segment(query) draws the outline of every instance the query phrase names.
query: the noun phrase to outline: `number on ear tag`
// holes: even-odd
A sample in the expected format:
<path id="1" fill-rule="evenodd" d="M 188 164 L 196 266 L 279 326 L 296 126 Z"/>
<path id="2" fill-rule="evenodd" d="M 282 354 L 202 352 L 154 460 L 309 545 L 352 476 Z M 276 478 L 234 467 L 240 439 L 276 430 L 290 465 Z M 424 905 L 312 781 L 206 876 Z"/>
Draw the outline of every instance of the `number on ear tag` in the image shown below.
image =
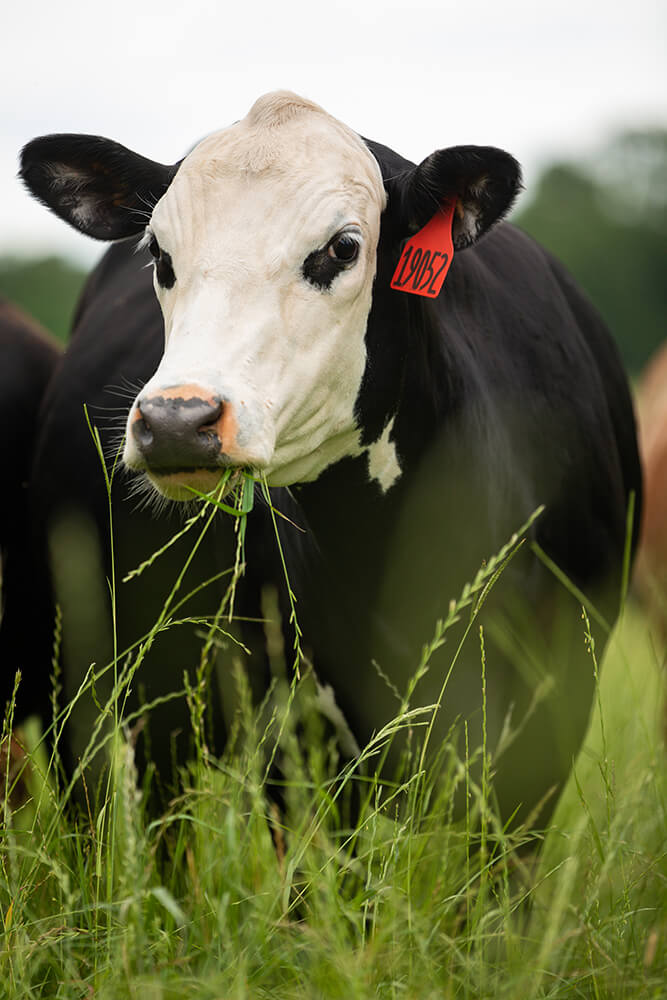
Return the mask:
<path id="1" fill-rule="evenodd" d="M 444 205 L 429 222 L 406 243 L 393 276 L 390 288 L 414 294 L 435 298 L 439 294 L 453 257 L 452 223 L 456 200 Z"/>

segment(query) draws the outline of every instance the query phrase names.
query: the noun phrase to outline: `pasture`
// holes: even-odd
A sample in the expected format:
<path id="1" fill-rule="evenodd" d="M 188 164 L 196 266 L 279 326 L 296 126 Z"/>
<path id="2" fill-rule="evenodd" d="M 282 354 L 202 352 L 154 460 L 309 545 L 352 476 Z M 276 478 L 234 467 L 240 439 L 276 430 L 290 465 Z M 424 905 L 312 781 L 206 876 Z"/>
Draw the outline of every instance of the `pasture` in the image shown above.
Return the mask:
<path id="1" fill-rule="evenodd" d="M 222 759 L 207 752 L 206 653 L 217 643 L 233 643 L 233 591 L 242 567 L 249 484 L 237 493 L 236 511 L 219 512 L 211 499 L 184 523 L 195 551 L 214 516 L 236 517 L 238 548 L 225 598 L 215 619 L 200 622 L 203 656 L 198 674 L 185 679 L 178 697 L 186 699 L 191 717 L 192 765 L 158 814 L 147 808 L 151 769 L 138 781 L 132 744 L 139 726 L 150 730 L 150 710 L 125 716 L 127 688 L 139 682 L 142 660 L 157 634 L 178 627 L 184 575 L 178 577 L 153 629 L 133 650 L 117 650 L 112 663 L 92 663 L 76 697 L 93 690 L 102 675 L 113 676 L 112 695 L 100 708 L 83 757 L 109 760 L 99 784 L 76 797 L 60 761 L 60 736 L 73 705 L 61 703 L 58 620 L 54 630 L 51 732 L 25 727 L 26 759 L 6 775 L 0 866 L 1 995 L 8 998 L 367 998 L 445 998 L 664 997 L 667 978 L 667 785 L 664 752 L 664 664 L 660 642 L 630 594 L 601 665 L 589 640 L 588 612 L 582 609 L 581 642 L 587 644 L 597 692 L 588 735 L 548 829 L 502 828 L 493 806 L 494 747 L 444 743 L 425 766 L 423 753 L 438 704 L 418 710 L 402 691 L 395 718 L 351 759 L 316 709 L 314 679 L 299 647 L 285 650 L 271 594 L 265 596 L 265 627 L 272 663 L 273 689 L 261 707 L 253 709 L 244 679 L 244 649 L 239 645 L 235 678 L 239 698 L 232 737 Z M 448 644 L 453 621 L 464 622 L 465 641 L 478 647 L 481 711 L 494 692 L 487 690 L 484 633 L 477 620 L 481 605 L 523 539 L 521 530 L 495 558 L 470 571 L 471 584 L 443 610 L 415 668 L 415 684 L 436 648 L 448 648 L 451 671 L 457 670 L 458 646 Z M 377 777 L 393 738 L 408 731 L 407 749 L 392 780 Z M 160 553 L 137 570 L 144 574 L 160 572 Z M 110 578 L 112 607 L 119 589 L 132 584 Z M 13 733 L 11 704 L 4 723 L 5 740 Z M 464 815 L 455 818 L 452 803 L 463 795 Z"/>

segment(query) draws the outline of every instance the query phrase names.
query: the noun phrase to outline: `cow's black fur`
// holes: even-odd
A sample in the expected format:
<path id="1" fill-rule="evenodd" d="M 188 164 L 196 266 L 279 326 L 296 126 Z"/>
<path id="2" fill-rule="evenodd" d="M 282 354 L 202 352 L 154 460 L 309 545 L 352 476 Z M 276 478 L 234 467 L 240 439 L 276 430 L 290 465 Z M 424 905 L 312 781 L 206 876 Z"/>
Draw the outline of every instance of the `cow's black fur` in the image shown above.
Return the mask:
<path id="1" fill-rule="evenodd" d="M 508 155 L 485 149 L 478 177 L 469 169 L 477 154 L 469 148 L 436 152 L 418 168 L 378 143 L 367 142 L 382 169 L 389 198 L 383 217 L 372 308 L 366 336 L 368 364 L 356 407 L 364 443 L 375 441 L 390 420 L 403 475 L 386 496 L 368 476 L 365 457 L 342 460 L 311 483 L 274 493 L 277 503 L 306 533 L 283 521 L 280 530 L 306 643 L 322 679 L 330 684 L 360 744 L 399 708 L 380 671 L 403 689 L 434 626 L 463 585 L 540 503 L 547 507 L 531 536 L 611 622 L 617 612 L 629 495 L 635 494 L 634 542 L 642 488 L 631 401 L 615 345 L 596 313 L 560 265 L 522 232 L 505 223 L 454 259 L 443 290 L 436 302 L 390 290 L 389 284 L 405 238 L 425 223 L 441 197 L 477 198 L 478 223 L 484 230 L 509 206 L 518 182 L 516 166 Z M 43 404 L 32 486 L 32 508 L 45 552 L 47 534 L 72 510 L 90 516 L 108 565 L 108 513 L 101 469 L 81 410 L 85 401 L 108 446 L 116 433 L 105 409 L 120 405 L 114 386 L 138 387 L 154 372 L 162 350 L 162 320 L 144 264 L 149 255 L 126 241 L 111 248 L 91 277 L 78 312 L 71 345 Z M 517 723 L 532 701 L 542 668 L 556 679 L 551 699 L 540 705 L 501 759 L 497 789 L 503 812 L 535 803 L 551 784 L 561 782 L 584 733 L 593 689 L 593 669 L 585 647 L 578 606 L 526 546 L 503 576 L 485 610 L 489 740 L 497 740 L 511 704 Z M 156 550 L 180 525 L 180 516 L 136 508 L 122 479 L 113 487 L 117 577 Z M 187 540 L 164 556 L 160 572 L 119 588 L 120 649 L 149 629 L 189 544 Z M 183 669 L 197 664 L 199 642 L 183 629 L 156 642 L 139 676 L 148 700 L 179 685 Z M 258 503 L 249 523 L 248 572 L 237 607 L 257 614 L 263 583 L 283 585 L 265 509 Z M 470 641 L 448 684 L 437 731 L 441 737 L 460 713 L 470 716 L 470 745 L 479 743 L 480 655 Z M 32 649 L 34 683 L 47 683 L 52 596 L 47 587 L 36 596 L 31 618 L 41 624 Z M 222 517 L 191 576 L 193 584 L 231 564 L 232 526 Z M 154 179 L 141 157 L 137 197 L 132 194 L 133 154 L 128 154 L 120 176 L 129 206 L 161 193 L 175 169 L 157 165 Z M 159 709 L 152 727 L 153 756 L 169 761 L 171 731 L 189 726 L 182 701 Z M 64 651 L 73 691 L 90 661 L 106 655 L 66 629 Z M 435 658 L 416 695 L 421 703 L 435 700 L 455 647 L 453 641 Z M 36 162 L 45 152 L 33 143 L 26 152 L 24 178 L 43 200 L 62 213 L 45 188 L 49 173 Z M 86 193 L 118 195 L 103 150 Z M 91 235 L 127 235 L 137 218 L 130 213 L 124 227 L 101 212 Z M 220 585 L 208 588 L 193 601 L 192 613 L 213 613 Z M 269 679 L 260 653 L 253 658 L 253 689 L 260 694 Z M 224 733 L 223 709 L 213 712 L 217 734 Z M 258 650 L 262 637 L 251 629 L 247 639 Z M 470 240 L 454 230 L 455 245 L 465 246 Z M 521 661 L 518 673 L 506 670 L 511 659 Z M 228 664 L 217 677 L 223 687 Z"/>
<path id="2" fill-rule="evenodd" d="M 22 157 L 22 178 L 39 199 L 58 216 L 94 238 L 102 240 L 115 240 L 143 232 L 154 205 L 168 187 L 180 164 L 169 166 L 158 164 L 102 137 L 71 134 L 57 134 L 43 137 L 25 146 Z M 76 205 L 80 212 L 71 212 Z"/>

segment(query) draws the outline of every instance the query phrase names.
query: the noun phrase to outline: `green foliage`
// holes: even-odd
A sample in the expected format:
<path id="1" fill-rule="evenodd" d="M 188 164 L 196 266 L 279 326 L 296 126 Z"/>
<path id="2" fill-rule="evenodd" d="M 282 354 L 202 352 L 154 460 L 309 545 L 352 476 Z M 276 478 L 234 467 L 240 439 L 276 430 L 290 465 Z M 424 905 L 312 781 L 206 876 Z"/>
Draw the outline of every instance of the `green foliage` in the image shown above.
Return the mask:
<path id="1" fill-rule="evenodd" d="M 667 131 L 621 134 L 588 163 L 564 163 L 551 166 L 543 174 L 532 200 L 516 214 L 513 220 L 563 261 L 590 296 L 615 336 L 626 364 L 631 371 L 638 372 L 651 354 L 662 342 L 667 331 L 667 288 L 664 278 L 664 262 L 667 257 Z"/>
<path id="2" fill-rule="evenodd" d="M 60 340 L 65 342 L 68 338 L 77 301 L 87 273 L 68 261 L 58 257 L 51 257 L 36 259 L 22 259 L 4 256 L 0 261 L 0 295 L 20 306 Z"/>

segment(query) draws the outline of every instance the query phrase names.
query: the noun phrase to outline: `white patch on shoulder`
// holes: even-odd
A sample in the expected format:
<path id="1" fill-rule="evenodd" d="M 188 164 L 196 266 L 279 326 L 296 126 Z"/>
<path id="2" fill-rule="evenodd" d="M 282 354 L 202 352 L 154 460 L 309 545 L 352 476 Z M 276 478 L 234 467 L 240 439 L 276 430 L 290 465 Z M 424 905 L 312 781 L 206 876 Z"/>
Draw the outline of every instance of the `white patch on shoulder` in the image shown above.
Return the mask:
<path id="1" fill-rule="evenodd" d="M 376 480 L 385 494 L 400 477 L 402 472 L 398 458 L 394 442 L 389 439 L 393 428 L 394 418 L 392 417 L 379 439 L 368 447 L 368 473 L 370 478 Z"/>

